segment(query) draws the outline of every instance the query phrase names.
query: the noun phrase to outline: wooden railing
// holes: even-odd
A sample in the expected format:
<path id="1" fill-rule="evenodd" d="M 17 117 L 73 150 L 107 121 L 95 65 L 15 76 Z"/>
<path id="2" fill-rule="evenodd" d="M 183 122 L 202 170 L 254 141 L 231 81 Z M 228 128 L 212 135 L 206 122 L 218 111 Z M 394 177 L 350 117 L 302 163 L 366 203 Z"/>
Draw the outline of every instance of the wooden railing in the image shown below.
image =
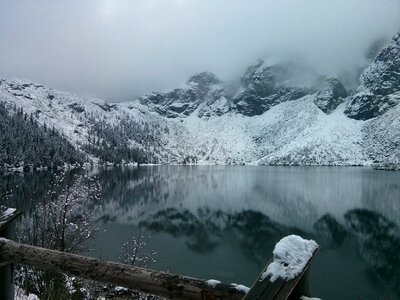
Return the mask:
<path id="1" fill-rule="evenodd" d="M 120 286 L 172 299 L 207 299 L 211 300 L 222 299 L 241 300 L 245 298 L 246 300 L 263 299 L 267 300 L 274 299 L 288 299 L 295 289 L 299 288 L 298 283 L 303 276 L 308 266 L 308 262 L 302 273 L 290 281 L 280 280 L 273 283 L 267 279 L 263 280 L 257 279 L 252 288 L 248 293 L 234 285 L 219 283 L 211 284 L 205 280 L 143 268 L 91 258 L 79 255 L 47 249 L 19 243 L 13 241 L 15 220 L 20 214 L 17 210 L 9 209 L 0 219 L 0 299 L 9 300 L 14 299 L 13 263 L 30 265 L 46 271 L 64 273 L 82 278 Z"/>

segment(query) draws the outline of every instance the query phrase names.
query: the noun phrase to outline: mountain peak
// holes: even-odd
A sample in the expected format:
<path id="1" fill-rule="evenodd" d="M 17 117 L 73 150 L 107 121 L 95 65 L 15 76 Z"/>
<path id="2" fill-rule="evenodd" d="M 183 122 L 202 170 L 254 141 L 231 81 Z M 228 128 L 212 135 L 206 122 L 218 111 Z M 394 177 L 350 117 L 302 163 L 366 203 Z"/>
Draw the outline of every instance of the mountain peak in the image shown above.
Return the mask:
<path id="1" fill-rule="evenodd" d="M 199 86 L 209 86 L 220 83 L 220 81 L 216 76 L 216 75 L 210 72 L 200 72 L 202 73 L 198 73 L 190 77 L 188 81 L 186 82 L 188 85 L 192 85 L 195 84 Z"/>
<path id="2" fill-rule="evenodd" d="M 380 51 L 374 61 L 362 74 L 360 78 L 361 84 L 356 94 L 351 99 L 345 113 L 351 118 L 365 120 L 375 117 L 384 113 L 390 108 L 400 103 L 399 97 L 394 94 L 400 93 L 400 32 L 395 35 L 390 43 Z"/>
<path id="3" fill-rule="evenodd" d="M 258 115 L 262 114 L 273 106 L 283 102 L 289 101 L 301 98 L 306 95 L 312 93 L 311 89 L 303 87 L 299 84 L 297 84 L 295 79 L 298 68 L 297 64 L 292 66 L 286 63 L 268 64 L 260 58 L 257 63 L 247 68 L 241 80 L 243 90 L 232 100 L 236 105 L 237 111 L 245 115 L 250 116 Z"/>

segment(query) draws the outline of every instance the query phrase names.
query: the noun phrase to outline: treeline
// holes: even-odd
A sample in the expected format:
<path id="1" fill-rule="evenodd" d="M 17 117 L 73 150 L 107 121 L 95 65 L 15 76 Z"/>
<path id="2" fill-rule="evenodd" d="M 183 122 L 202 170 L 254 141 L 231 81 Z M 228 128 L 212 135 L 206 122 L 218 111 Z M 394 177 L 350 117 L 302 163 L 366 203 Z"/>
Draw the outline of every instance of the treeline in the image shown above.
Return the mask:
<path id="1" fill-rule="evenodd" d="M 116 125 L 111 125 L 103 121 L 99 121 L 91 117 L 90 122 L 92 125 L 89 131 L 89 137 L 88 142 L 84 147 L 85 151 L 99 158 L 101 162 L 109 162 L 117 164 L 124 162 L 151 163 L 159 163 L 162 150 L 160 138 L 161 134 L 161 129 L 159 126 L 153 127 L 146 122 L 140 123 L 129 118 L 124 118 Z"/>
<path id="2" fill-rule="evenodd" d="M 0 104 L 0 168 L 5 167 L 17 167 L 21 166 L 28 167 L 52 167 L 61 166 L 65 163 L 72 164 L 85 162 L 85 156 L 71 145 L 62 135 L 53 128 L 49 128 L 44 124 L 39 124 L 31 113 L 29 116 L 23 109 L 15 106 L 9 110 L 2 101 Z"/>

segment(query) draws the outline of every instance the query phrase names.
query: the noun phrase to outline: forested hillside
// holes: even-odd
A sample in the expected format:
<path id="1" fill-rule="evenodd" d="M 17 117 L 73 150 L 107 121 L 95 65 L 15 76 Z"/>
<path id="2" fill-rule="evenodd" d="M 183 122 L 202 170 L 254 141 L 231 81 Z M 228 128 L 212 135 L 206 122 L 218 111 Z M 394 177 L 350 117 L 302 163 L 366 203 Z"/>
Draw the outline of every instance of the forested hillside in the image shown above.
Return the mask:
<path id="1" fill-rule="evenodd" d="M 33 116 L 24 112 L 22 108 L 14 108 L 10 110 L 6 108 L 5 104 L 0 102 L 0 167 L 11 166 L 52 167 L 60 166 L 66 163 L 73 164 L 77 163 L 82 164 L 85 160 L 85 156 L 71 145 L 54 127 L 49 128 L 44 124 L 39 124 Z"/>
<path id="2" fill-rule="evenodd" d="M 92 125 L 88 132 L 89 136 L 87 144 L 83 147 L 84 151 L 91 154 L 100 159 L 101 162 L 107 162 L 118 163 L 127 162 L 150 163 L 156 163 L 160 162 L 158 154 L 160 142 L 159 139 L 161 133 L 159 128 L 153 128 L 147 123 L 142 124 L 128 118 L 123 118 L 118 126 L 109 124 L 105 122 L 98 121 L 94 118 L 89 118 L 89 121 Z M 140 143 L 134 143 L 131 141 L 140 141 Z"/>

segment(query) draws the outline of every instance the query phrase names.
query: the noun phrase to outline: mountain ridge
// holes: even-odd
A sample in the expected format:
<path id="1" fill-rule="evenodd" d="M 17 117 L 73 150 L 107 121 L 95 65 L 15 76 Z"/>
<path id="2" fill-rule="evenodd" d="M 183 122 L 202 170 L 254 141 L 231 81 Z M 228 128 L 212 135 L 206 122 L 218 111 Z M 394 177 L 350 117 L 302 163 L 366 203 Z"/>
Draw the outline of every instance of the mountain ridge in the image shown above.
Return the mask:
<path id="1" fill-rule="evenodd" d="M 54 128 L 77 149 L 87 156 L 85 161 L 121 163 L 133 161 L 144 163 L 244 164 L 301 165 L 345 165 L 400 164 L 400 32 L 380 52 L 368 68 L 362 73 L 359 87 L 355 93 L 348 92 L 339 79 L 334 77 L 318 78 L 318 84 L 311 86 L 300 85 L 295 79 L 296 68 L 286 64 L 268 64 L 261 60 L 247 69 L 241 80 L 241 86 L 234 95 L 228 92 L 225 85 L 213 73 L 205 72 L 192 76 L 183 87 L 167 92 L 154 92 L 129 102 L 112 103 L 97 99 L 83 98 L 33 83 L 16 79 L 0 79 L 0 100 L 10 112 L 13 107 L 18 107 L 38 122 Z"/>

